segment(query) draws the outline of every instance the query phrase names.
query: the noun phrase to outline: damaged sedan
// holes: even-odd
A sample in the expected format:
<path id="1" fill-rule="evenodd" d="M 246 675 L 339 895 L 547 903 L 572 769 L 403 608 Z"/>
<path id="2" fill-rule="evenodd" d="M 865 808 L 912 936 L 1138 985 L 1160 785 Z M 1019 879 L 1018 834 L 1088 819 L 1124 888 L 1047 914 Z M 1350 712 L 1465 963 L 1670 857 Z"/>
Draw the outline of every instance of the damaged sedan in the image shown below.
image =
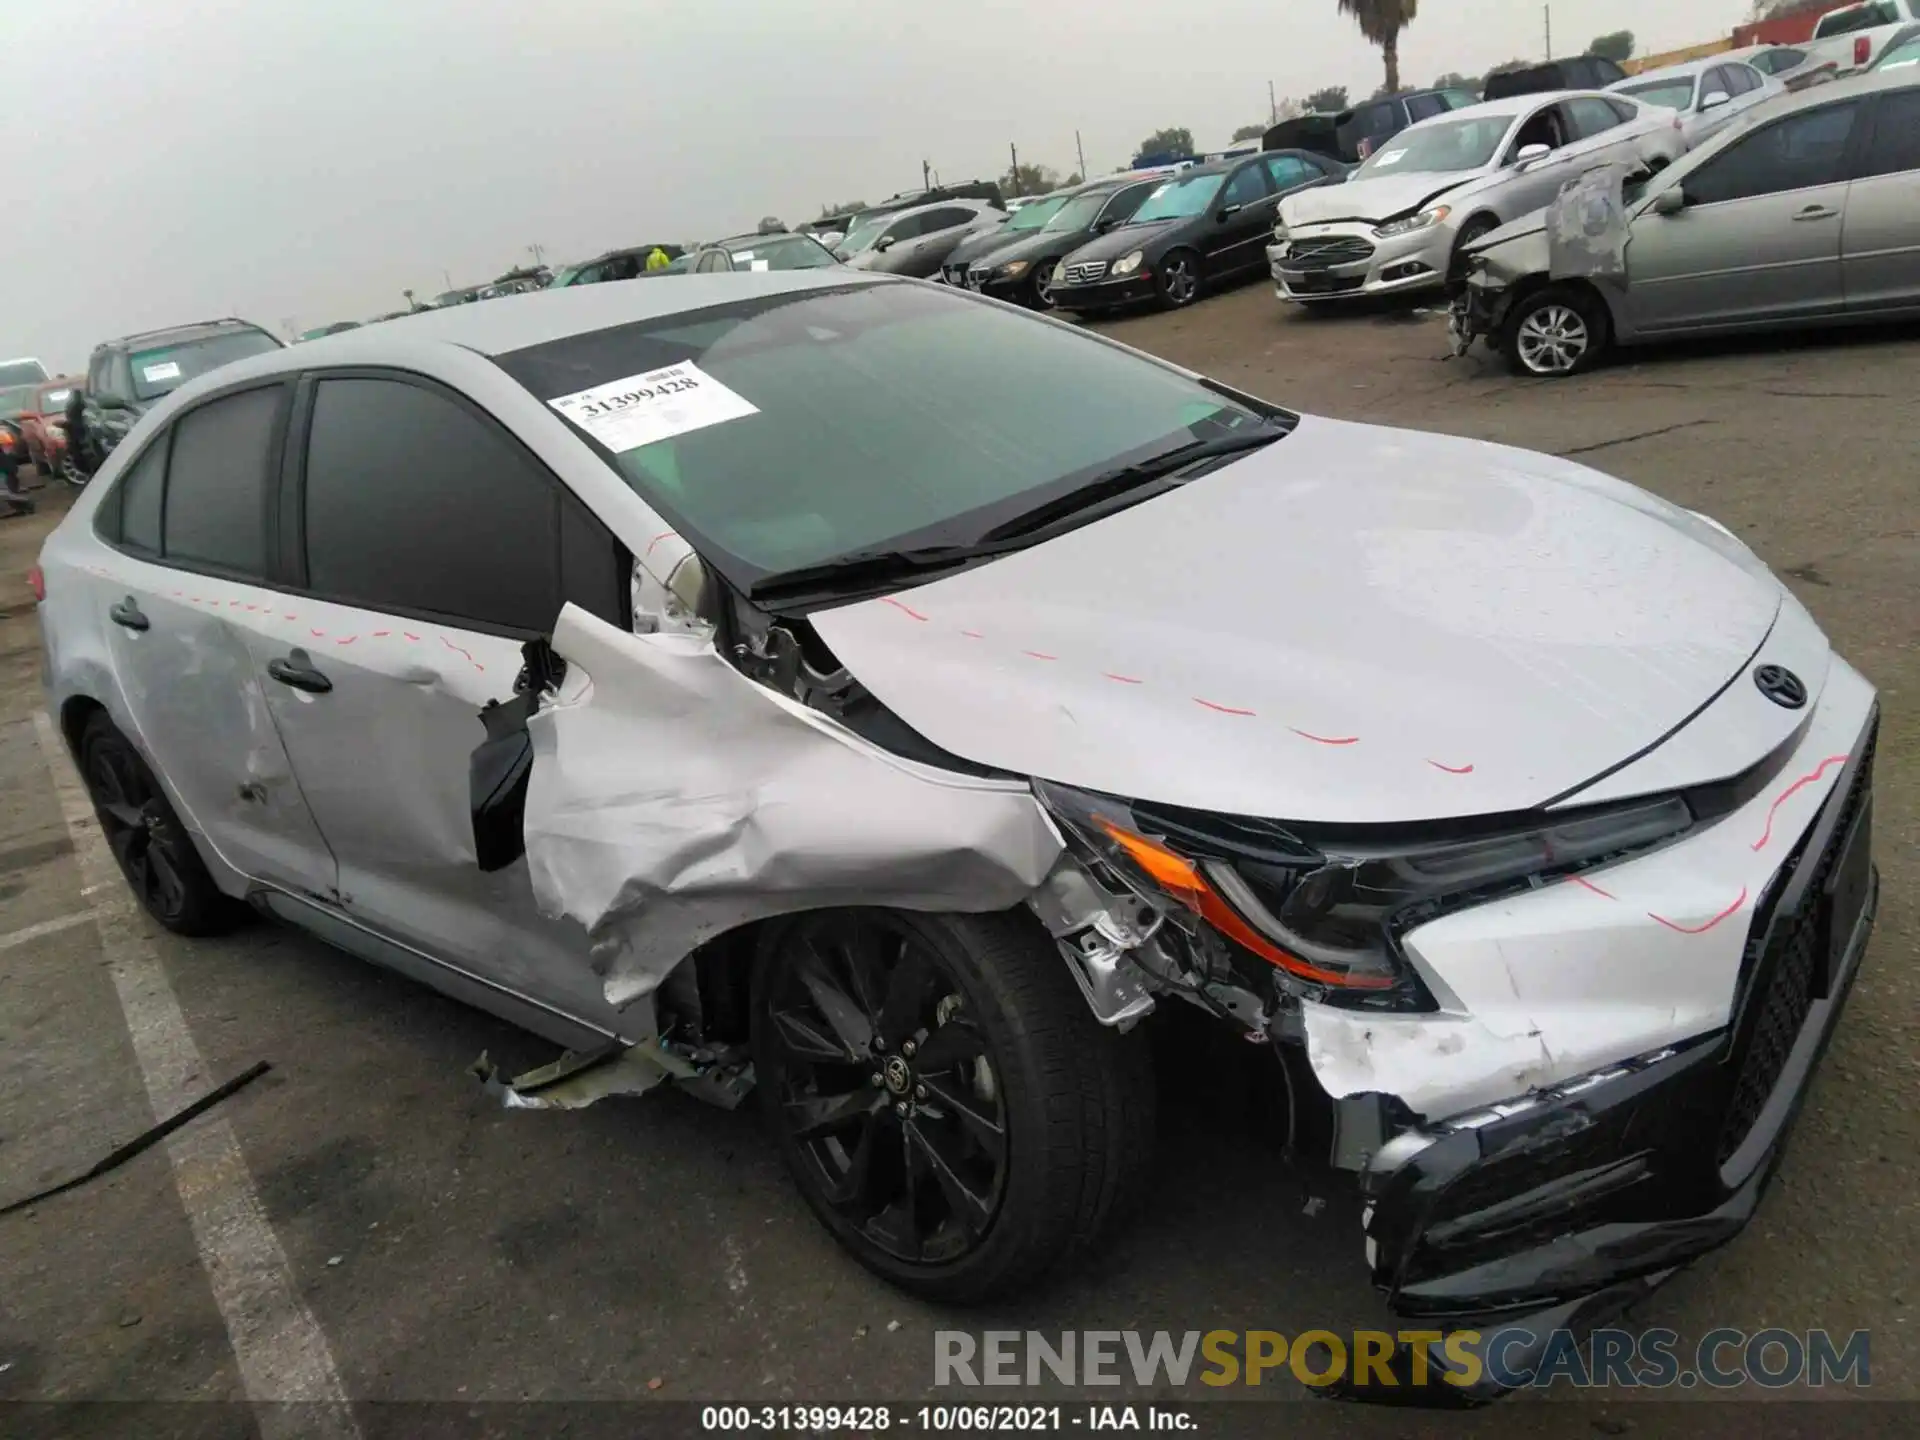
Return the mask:
<path id="1" fill-rule="evenodd" d="M 1588 1315 L 1727 1240 L 1750 1215 L 1862 958 L 1877 902 L 1869 839 L 1877 697 L 1785 587 L 1723 527 L 1578 464 L 1496 445 L 1304 416 L 1078 329 L 964 292 L 833 269 L 562 290 L 403 319 L 239 363 L 182 389 L 143 419 L 47 543 L 39 566 L 50 703 L 129 881 L 162 925 L 202 934 L 244 901 L 544 1034 L 577 1057 L 503 1088 L 512 1104 L 567 1106 L 668 1082 L 731 1105 L 753 1090 L 806 1202 L 858 1260 L 914 1294 L 972 1302 L 1030 1285 L 1110 1230 L 1150 1163 L 1154 1110 L 1148 1032 L 1179 1006 L 1275 1053 L 1368 1201 L 1354 1248 L 1393 1307 L 1442 1328 L 1496 1315 Z"/>
<path id="2" fill-rule="evenodd" d="M 1895 70 L 1823 85 L 1770 103 L 1656 176 L 1610 167 L 1581 176 L 1543 210 L 1481 238 L 1465 259 L 1465 282 L 1452 303 L 1451 332 L 1456 355 L 1484 337 L 1520 375 L 1559 379 L 1589 370 L 1614 348 L 1689 337 L 1902 320 L 1920 313 L 1920 70 Z"/>

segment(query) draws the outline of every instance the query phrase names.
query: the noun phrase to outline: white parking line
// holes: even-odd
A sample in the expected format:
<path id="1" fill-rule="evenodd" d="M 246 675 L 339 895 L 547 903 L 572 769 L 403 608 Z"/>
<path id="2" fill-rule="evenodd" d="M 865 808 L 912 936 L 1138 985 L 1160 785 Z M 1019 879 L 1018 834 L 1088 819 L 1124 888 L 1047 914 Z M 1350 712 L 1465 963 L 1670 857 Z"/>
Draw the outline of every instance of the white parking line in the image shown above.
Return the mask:
<path id="1" fill-rule="evenodd" d="M 75 913 L 34 924 L 0 936 L 0 952 L 91 922 L 95 918 L 91 910 Z"/>
<path id="2" fill-rule="evenodd" d="M 359 1432 L 323 1331 L 295 1288 L 286 1254 L 265 1215 L 237 1138 L 227 1120 L 214 1116 L 191 1125 L 166 1142 L 174 1177 L 261 1433 L 270 1440 L 355 1440 Z M 87 893 L 95 897 L 88 917 L 95 921 L 156 1119 L 173 1113 L 216 1083 L 194 1041 L 159 960 L 142 931 L 146 922 L 120 878 L 81 781 L 48 715 L 35 713 L 36 736 L 53 779 Z"/>

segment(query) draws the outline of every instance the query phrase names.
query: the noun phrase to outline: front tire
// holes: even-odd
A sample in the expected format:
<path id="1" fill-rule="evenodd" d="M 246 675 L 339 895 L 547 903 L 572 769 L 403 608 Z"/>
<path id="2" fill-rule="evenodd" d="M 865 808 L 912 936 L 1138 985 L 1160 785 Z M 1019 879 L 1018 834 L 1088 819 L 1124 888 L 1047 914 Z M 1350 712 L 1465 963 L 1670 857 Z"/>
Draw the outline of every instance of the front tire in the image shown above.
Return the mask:
<path id="1" fill-rule="evenodd" d="M 1605 308 L 1591 292 L 1565 285 L 1549 285 L 1528 295 L 1514 307 L 1504 324 L 1500 347 L 1514 373 L 1533 378 L 1560 379 L 1585 372 L 1599 360 L 1611 342 Z"/>
<path id="2" fill-rule="evenodd" d="M 864 909 L 814 912 L 770 927 L 757 955 L 753 984 L 753 1053 L 762 1107 L 803 1196 L 827 1228 L 864 1266 L 903 1290 L 936 1301 L 969 1304 L 1029 1287 L 1091 1246 L 1127 1208 L 1143 1178 L 1153 1142 L 1153 1083 L 1144 1034 L 1122 1035 L 1095 1022 L 1051 940 L 1022 912 L 975 916 Z"/>
<path id="3" fill-rule="evenodd" d="M 1199 297 L 1201 286 L 1200 260 L 1197 254 L 1191 250 L 1177 249 L 1168 253 L 1161 261 L 1155 277 L 1157 298 L 1163 307 L 1169 309 L 1185 308 Z"/>
<path id="4" fill-rule="evenodd" d="M 1059 262 L 1050 260 L 1043 262 L 1034 269 L 1030 288 L 1033 307 L 1044 312 L 1051 312 L 1056 308 L 1052 296 L 1052 284 L 1055 271 Z"/>
<path id="5" fill-rule="evenodd" d="M 228 929 L 239 908 L 219 891 L 187 832 L 143 758 L 103 711 L 97 711 L 87 720 L 78 745 L 79 761 L 103 834 L 135 896 L 150 916 L 170 931 L 187 936 L 211 935 Z"/>
<path id="6" fill-rule="evenodd" d="M 1479 216 L 1465 225 L 1457 237 L 1451 252 L 1447 279 L 1450 287 L 1464 286 L 1466 278 L 1466 252 L 1468 247 L 1499 228 L 1500 222 L 1492 216 Z"/>

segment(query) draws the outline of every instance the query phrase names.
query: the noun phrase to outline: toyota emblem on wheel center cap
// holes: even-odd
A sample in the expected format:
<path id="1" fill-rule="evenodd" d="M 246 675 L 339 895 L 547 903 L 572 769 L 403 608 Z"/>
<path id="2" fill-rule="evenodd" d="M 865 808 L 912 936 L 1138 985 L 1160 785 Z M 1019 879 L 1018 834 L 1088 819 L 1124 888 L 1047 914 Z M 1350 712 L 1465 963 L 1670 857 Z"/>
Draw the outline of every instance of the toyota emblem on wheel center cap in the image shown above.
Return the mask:
<path id="1" fill-rule="evenodd" d="M 1793 672 L 1779 665 L 1767 664 L 1755 668 L 1753 675 L 1756 686 L 1764 696 L 1783 708 L 1799 709 L 1806 703 L 1808 696 L 1805 685 Z"/>
<path id="2" fill-rule="evenodd" d="M 889 1057 L 883 1071 L 887 1089 L 894 1094 L 904 1096 L 912 1086 L 913 1080 L 911 1069 L 899 1056 Z"/>

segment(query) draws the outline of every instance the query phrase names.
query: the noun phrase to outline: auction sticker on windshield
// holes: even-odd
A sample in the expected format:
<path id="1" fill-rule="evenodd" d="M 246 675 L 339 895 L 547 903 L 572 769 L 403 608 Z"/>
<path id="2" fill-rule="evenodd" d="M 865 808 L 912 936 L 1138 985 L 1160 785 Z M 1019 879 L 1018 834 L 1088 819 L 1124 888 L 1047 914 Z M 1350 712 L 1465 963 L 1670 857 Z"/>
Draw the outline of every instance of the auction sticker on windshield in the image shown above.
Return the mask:
<path id="1" fill-rule="evenodd" d="M 158 364 L 146 366 L 142 370 L 143 379 L 149 383 L 157 383 L 180 378 L 181 372 L 179 365 L 175 362 L 166 362 Z"/>
<path id="2" fill-rule="evenodd" d="M 553 408 L 616 454 L 635 449 L 659 440 L 759 413 L 757 408 L 691 362 L 685 362 L 614 381 L 548 401 Z"/>
<path id="3" fill-rule="evenodd" d="M 1406 153 L 1406 148 L 1398 148 L 1382 152 L 1375 158 L 1374 163 L 1377 167 L 1384 168 L 1398 163 Z"/>

